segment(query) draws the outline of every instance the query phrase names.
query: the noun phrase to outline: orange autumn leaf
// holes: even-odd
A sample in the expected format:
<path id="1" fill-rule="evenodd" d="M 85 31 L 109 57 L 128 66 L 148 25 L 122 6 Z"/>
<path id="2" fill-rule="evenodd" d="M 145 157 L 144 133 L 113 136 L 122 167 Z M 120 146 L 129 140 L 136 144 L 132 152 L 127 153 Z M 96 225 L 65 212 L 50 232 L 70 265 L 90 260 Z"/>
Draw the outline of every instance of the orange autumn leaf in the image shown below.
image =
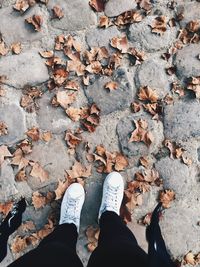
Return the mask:
<path id="1" fill-rule="evenodd" d="M 68 180 L 64 181 L 59 180 L 58 183 L 58 185 L 55 191 L 54 191 L 56 195 L 55 201 L 56 200 L 61 199 L 67 188 L 68 188 L 69 184 Z"/>
<path id="2" fill-rule="evenodd" d="M 39 209 L 45 206 L 46 204 L 46 197 L 42 195 L 42 194 L 37 191 L 33 193 L 32 198 L 32 202 L 35 209 Z"/>
<path id="3" fill-rule="evenodd" d="M 86 167 L 81 164 L 80 162 L 76 161 L 75 161 L 74 165 L 73 165 L 71 170 L 66 170 L 67 173 L 71 179 L 79 178 L 83 177 L 86 178 L 90 176 L 91 174 L 91 170 L 92 166 L 90 165 L 86 166 Z"/>
<path id="4" fill-rule="evenodd" d="M 30 164 L 32 167 L 32 171 L 31 169 L 30 175 L 36 178 L 39 178 L 41 182 L 45 182 L 47 179 L 48 181 L 49 175 L 48 171 L 44 170 L 41 165 L 37 162 L 31 162 Z"/>
<path id="5" fill-rule="evenodd" d="M 159 97 L 158 96 L 155 90 L 154 90 L 147 86 L 143 86 L 145 87 L 142 87 L 139 89 L 138 98 L 143 101 L 150 101 L 152 103 L 157 102 Z"/>
<path id="6" fill-rule="evenodd" d="M 11 201 L 9 201 L 5 203 L 0 203 L 0 213 L 1 213 L 6 216 L 11 210 L 13 206 L 13 202 Z"/>
<path id="7" fill-rule="evenodd" d="M 21 237 L 17 235 L 12 242 L 11 246 L 11 250 L 13 254 L 17 254 L 23 251 L 27 248 L 28 244 L 27 243 L 26 237 Z"/>
<path id="8" fill-rule="evenodd" d="M 119 86 L 117 82 L 111 81 L 109 82 L 107 82 L 104 86 L 105 88 L 110 90 L 110 91 L 118 89 Z"/>
<path id="9" fill-rule="evenodd" d="M 107 28 L 112 25 L 112 23 L 108 17 L 104 15 L 105 16 L 101 16 L 99 19 L 99 25 L 97 25 L 101 28 L 103 27 Z"/>
<path id="10" fill-rule="evenodd" d="M 34 141 L 38 141 L 40 139 L 40 135 L 39 128 L 35 127 L 34 127 L 30 129 L 26 132 L 26 135 L 32 139 Z"/>
<path id="11" fill-rule="evenodd" d="M 169 208 L 171 204 L 171 203 L 175 198 L 175 192 L 172 190 L 163 190 L 165 191 L 161 191 L 159 196 L 159 200 L 161 201 L 164 208 Z"/>

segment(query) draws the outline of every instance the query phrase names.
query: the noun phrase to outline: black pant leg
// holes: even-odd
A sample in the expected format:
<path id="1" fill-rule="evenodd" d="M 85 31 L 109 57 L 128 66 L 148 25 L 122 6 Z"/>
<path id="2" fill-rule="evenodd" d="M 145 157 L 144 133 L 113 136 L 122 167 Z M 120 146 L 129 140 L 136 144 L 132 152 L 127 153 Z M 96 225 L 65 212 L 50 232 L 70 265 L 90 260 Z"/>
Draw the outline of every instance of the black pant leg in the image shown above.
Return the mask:
<path id="1" fill-rule="evenodd" d="M 78 236 L 77 229 L 74 224 L 63 224 L 58 226 L 52 233 L 43 239 L 43 240 L 37 248 L 29 252 L 8 266 L 10 267 L 83 267 L 83 266 L 76 252 L 76 244 Z"/>
<path id="2" fill-rule="evenodd" d="M 108 267 L 112 266 L 119 267 L 125 267 L 129 266 L 136 267 L 147 267 L 147 254 L 139 247 L 135 237 L 125 224 L 121 218 L 114 212 L 107 211 L 102 214 L 100 221 L 100 234 L 99 239 L 98 246 L 92 254 L 90 258 L 88 263 L 88 267 Z"/>

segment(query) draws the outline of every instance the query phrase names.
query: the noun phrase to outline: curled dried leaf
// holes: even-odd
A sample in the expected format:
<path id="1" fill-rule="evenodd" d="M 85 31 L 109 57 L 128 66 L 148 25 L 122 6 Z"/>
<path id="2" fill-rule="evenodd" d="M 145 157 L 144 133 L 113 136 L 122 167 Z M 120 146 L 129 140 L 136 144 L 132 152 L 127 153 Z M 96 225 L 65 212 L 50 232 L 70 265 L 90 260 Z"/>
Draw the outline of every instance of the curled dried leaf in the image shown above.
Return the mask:
<path id="1" fill-rule="evenodd" d="M 39 128 L 35 127 L 34 127 L 30 129 L 26 132 L 26 135 L 32 139 L 34 141 L 38 141 L 40 138 L 40 133 Z"/>
<path id="2" fill-rule="evenodd" d="M 55 191 L 54 191 L 56 196 L 55 200 L 61 199 L 62 197 L 69 185 L 69 181 L 67 180 L 63 181 L 59 180 L 58 183 L 58 185 Z"/>
<path id="3" fill-rule="evenodd" d="M 105 5 L 105 0 L 90 0 L 89 3 L 89 4 L 96 12 L 100 12 L 104 11 Z"/>
<path id="4" fill-rule="evenodd" d="M 52 10 L 53 14 L 53 18 L 57 18 L 60 19 L 64 17 L 64 15 L 63 11 L 61 7 L 57 5 L 55 5 Z"/>
<path id="5" fill-rule="evenodd" d="M 127 37 L 125 36 L 121 37 L 113 37 L 110 42 L 110 45 L 115 48 L 116 48 L 122 53 L 127 53 L 128 51 L 129 46 Z"/>
<path id="6" fill-rule="evenodd" d="M 159 97 L 158 96 L 157 92 L 155 92 L 157 91 L 152 89 L 148 86 L 143 86 L 145 87 L 140 87 L 138 95 L 138 98 L 143 101 L 150 101 L 152 103 L 157 102 Z"/>
<path id="7" fill-rule="evenodd" d="M 35 31 L 41 31 L 41 27 L 43 23 L 43 19 L 41 15 L 33 15 L 33 16 L 26 19 L 25 20 L 26 22 L 30 24 L 34 27 Z"/>
<path id="8" fill-rule="evenodd" d="M 8 134 L 8 127 L 4 122 L 0 121 L 0 137 Z"/>
<path id="9" fill-rule="evenodd" d="M 19 42 L 15 43 L 14 42 L 11 46 L 11 49 L 13 53 L 18 55 L 19 54 L 20 54 L 22 50 L 21 43 Z"/>
<path id="10" fill-rule="evenodd" d="M 175 192 L 172 190 L 163 190 L 165 191 L 161 191 L 159 197 L 160 203 L 161 201 L 164 208 L 169 208 L 171 204 L 171 203 L 175 198 Z"/>
<path id="11" fill-rule="evenodd" d="M 118 89 L 119 86 L 117 82 L 111 81 L 109 82 L 107 82 L 104 86 L 104 88 L 109 89 L 111 91 Z"/>
<path id="12" fill-rule="evenodd" d="M 97 25 L 101 28 L 105 27 L 106 28 L 110 27 L 112 24 L 112 23 L 108 17 L 104 15 L 105 16 L 101 16 L 99 19 L 99 25 Z"/>
<path id="13" fill-rule="evenodd" d="M 166 32 L 167 28 L 167 18 L 164 16 L 159 16 L 161 17 L 156 17 L 151 25 L 150 25 L 152 29 L 152 32 L 155 33 L 162 35 Z"/>

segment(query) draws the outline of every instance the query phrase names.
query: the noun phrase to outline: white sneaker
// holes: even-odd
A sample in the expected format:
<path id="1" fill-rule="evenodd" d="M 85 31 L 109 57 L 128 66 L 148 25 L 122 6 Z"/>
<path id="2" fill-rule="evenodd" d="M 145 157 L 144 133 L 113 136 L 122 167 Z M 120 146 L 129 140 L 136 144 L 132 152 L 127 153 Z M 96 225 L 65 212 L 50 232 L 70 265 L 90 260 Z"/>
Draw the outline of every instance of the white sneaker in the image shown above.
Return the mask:
<path id="1" fill-rule="evenodd" d="M 104 182 L 103 189 L 103 193 L 101 205 L 100 207 L 98 219 L 99 217 L 99 220 L 103 212 L 108 211 L 112 211 L 118 214 L 119 216 L 120 212 L 120 209 L 123 198 L 124 190 L 124 182 L 122 176 L 117 172 L 111 172 L 106 178 Z"/>
<path id="2" fill-rule="evenodd" d="M 82 208 L 85 198 L 85 194 L 84 189 L 82 185 L 78 183 L 72 183 L 67 189 L 63 198 L 61 206 L 61 211 L 59 224 L 70 223 L 76 224 L 77 230 L 79 233 L 80 221 L 80 217 Z"/>

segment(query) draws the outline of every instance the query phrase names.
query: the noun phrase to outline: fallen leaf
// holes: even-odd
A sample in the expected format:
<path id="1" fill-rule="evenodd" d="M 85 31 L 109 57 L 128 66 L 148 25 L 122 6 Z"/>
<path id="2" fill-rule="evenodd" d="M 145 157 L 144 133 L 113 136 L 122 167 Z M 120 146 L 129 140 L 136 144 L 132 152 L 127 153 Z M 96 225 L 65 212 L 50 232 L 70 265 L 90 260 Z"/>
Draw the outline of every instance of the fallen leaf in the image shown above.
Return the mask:
<path id="1" fill-rule="evenodd" d="M 52 58 L 54 55 L 54 51 L 52 50 L 48 50 L 44 51 L 40 51 L 39 54 L 44 58 Z"/>
<path id="2" fill-rule="evenodd" d="M 58 183 L 58 185 L 55 191 L 54 191 L 56 196 L 55 200 L 61 199 L 62 197 L 69 185 L 69 181 L 67 180 L 63 181 L 59 180 Z"/>
<path id="3" fill-rule="evenodd" d="M 149 159 L 147 156 L 142 156 L 144 157 L 140 157 L 139 162 L 140 160 L 140 164 L 146 168 L 149 167 L 150 164 Z"/>
<path id="4" fill-rule="evenodd" d="M 113 37 L 110 42 L 110 45 L 115 48 L 116 48 L 122 53 L 127 53 L 128 51 L 129 46 L 127 37 L 125 36 L 121 37 Z"/>
<path id="5" fill-rule="evenodd" d="M 19 54 L 20 54 L 22 50 L 21 43 L 19 42 L 15 43 L 14 42 L 11 46 L 11 49 L 13 53 L 18 55 Z"/>
<path id="6" fill-rule="evenodd" d="M 79 145 L 82 140 L 81 136 L 79 134 L 77 135 L 76 133 L 74 134 L 71 133 L 71 131 L 66 131 L 65 140 L 67 144 L 70 149 L 74 149 L 77 145 Z"/>
<path id="7" fill-rule="evenodd" d="M 27 166 L 28 166 L 29 162 L 29 160 L 25 158 L 23 152 L 21 148 L 18 149 L 14 152 L 13 157 L 11 164 L 14 165 L 18 166 L 18 171 L 19 171 Z"/>
<path id="8" fill-rule="evenodd" d="M 84 77 L 83 75 L 83 83 L 86 87 L 87 86 L 90 84 L 90 80 L 89 75 L 85 75 Z"/>
<path id="9" fill-rule="evenodd" d="M 19 226 L 18 231 L 27 232 L 35 230 L 36 228 L 35 223 L 34 225 L 33 221 L 27 221 L 23 223 L 22 223 L 20 227 Z"/>
<path id="10" fill-rule="evenodd" d="M 152 4 L 150 0 L 137 0 L 138 5 L 139 3 L 140 8 L 144 9 L 146 11 L 150 11 L 152 8 Z"/>
<path id="11" fill-rule="evenodd" d="M 61 7 L 57 5 L 55 5 L 52 10 L 53 14 L 53 18 L 57 18 L 60 19 L 64 17 L 64 15 L 63 11 Z"/>
<path id="12" fill-rule="evenodd" d="M 77 91 L 81 88 L 80 87 L 77 81 L 73 80 L 68 80 L 65 86 L 65 89 L 68 89 Z"/>
<path id="13" fill-rule="evenodd" d="M 88 72 L 94 74 L 98 74 L 102 71 L 102 67 L 100 62 L 98 61 L 92 61 L 91 64 L 90 64 L 84 69 Z"/>
<path id="14" fill-rule="evenodd" d="M 26 132 L 26 135 L 32 139 L 32 141 L 38 141 L 40 138 L 40 133 L 39 128 L 35 127 L 34 127 L 30 129 Z"/>
<path id="15" fill-rule="evenodd" d="M 11 201 L 9 201 L 5 203 L 0 203 L 0 214 L 1 212 L 4 216 L 8 216 L 6 215 L 11 211 L 13 206 L 13 202 Z"/>
<path id="16" fill-rule="evenodd" d="M 100 229 L 98 228 L 94 228 L 93 226 L 89 226 L 86 230 L 86 236 L 89 242 L 87 246 L 89 252 L 95 251 L 94 250 L 97 246 L 99 237 Z"/>
<path id="17" fill-rule="evenodd" d="M 188 264 L 193 265 L 193 266 L 196 265 L 195 259 L 195 255 L 191 252 L 188 252 L 184 257 L 184 259 L 187 265 Z"/>
<path id="18" fill-rule="evenodd" d="M 0 40 L 0 55 L 3 56 L 7 55 L 7 54 L 9 51 L 8 47 L 7 49 L 5 43 L 3 40 Z"/>
<path id="19" fill-rule="evenodd" d="M 99 24 L 97 25 L 101 28 L 105 27 L 106 28 L 110 27 L 112 24 L 112 23 L 108 17 L 104 15 L 105 16 L 101 16 L 99 19 Z"/>
<path id="20" fill-rule="evenodd" d="M 26 241 L 26 238 L 25 237 L 21 237 L 17 235 L 12 241 L 11 248 L 12 253 L 14 254 L 18 254 L 26 249 L 28 245 Z"/>
<path id="21" fill-rule="evenodd" d="M 131 107 L 134 113 L 136 113 L 140 111 L 142 106 L 141 105 L 140 103 L 135 101 L 136 102 L 131 103 Z"/>
<path id="22" fill-rule="evenodd" d="M 123 155 L 120 153 L 116 153 L 115 163 L 114 168 L 116 171 L 121 171 L 125 169 L 128 165 L 129 164 L 127 158 Z"/>
<path id="23" fill-rule="evenodd" d="M 48 171 L 44 170 L 41 165 L 37 162 L 32 162 L 34 163 L 30 163 L 32 167 L 32 169 L 30 173 L 30 175 L 36 178 L 39 178 L 41 182 L 45 182 L 47 179 L 48 181 L 49 175 Z"/>
<path id="24" fill-rule="evenodd" d="M 26 22 L 30 24 L 34 27 L 35 31 L 41 31 L 41 27 L 43 23 L 43 19 L 42 16 L 38 15 L 33 15 L 33 16 L 26 19 L 25 20 Z"/>
<path id="25" fill-rule="evenodd" d="M 68 92 L 64 91 L 58 91 L 56 95 L 56 103 L 58 103 L 62 108 L 67 109 L 69 105 L 73 103 L 76 99 L 76 93 L 71 93 L 69 94 Z"/>
<path id="26" fill-rule="evenodd" d="M 197 99 L 200 99 L 200 76 L 196 77 L 191 77 L 188 82 L 187 87 L 187 89 L 193 91 L 195 94 Z"/>
<path id="27" fill-rule="evenodd" d="M 67 63 L 67 70 L 70 72 L 74 72 L 78 75 L 76 76 L 83 76 L 85 73 L 85 68 L 86 68 L 84 64 L 78 59 L 74 60 L 69 60 Z"/>
<path id="28" fill-rule="evenodd" d="M 136 48 L 132 47 L 131 46 L 128 50 L 128 53 L 130 57 L 131 55 L 131 60 L 132 62 L 134 58 L 134 62 L 131 64 L 137 65 L 141 64 L 143 62 L 147 59 L 147 57 L 145 53 L 145 52 L 137 50 Z"/>
<path id="29" fill-rule="evenodd" d="M 151 221 L 152 213 L 147 213 L 143 218 L 139 220 L 139 224 L 141 224 L 145 226 L 146 226 L 150 225 Z"/>
<path id="30" fill-rule="evenodd" d="M 181 147 L 179 146 L 181 145 L 177 145 L 176 142 L 173 142 L 167 139 L 164 142 L 165 147 L 167 147 L 169 149 L 170 153 L 170 158 L 172 159 L 177 158 L 177 159 L 181 158 L 185 150 Z"/>
<path id="31" fill-rule="evenodd" d="M 8 128 L 6 124 L 4 122 L 0 121 L 0 137 L 8 134 Z"/>
<path id="32" fill-rule="evenodd" d="M 117 82 L 111 81 L 109 82 L 107 82 L 104 86 L 104 88 L 111 90 L 110 91 L 118 89 L 119 86 Z"/>
<path id="33" fill-rule="evenodd" d="M 182 154 L 181 157 L 182 155 L 182 159 L 183 163 L 189 166 L 192 165 L 193 162 L 191 158 L 190 158 L 186 155 Z"/>
<path id="34" fill-rule="evenodd" d="M 127 11 L 118 16 L 115 21 L 114 20 L 115 25 L 120 26 L 129 25 L 127 24 L 137 23 L 141 21 L 142 21 L 143 17 L 140 11 L 134 10 L 129 10 L 131 11 Z"/>
<path id="35" fill-rule="evenodd" d="M 104 11 L 105 5 L 105 0 L 90 0 L 89 3 L 89 4 L 95 11 L 100 12 Z"/>
<path id="36" fill-rule="evenodd" d="M 173 82 L 172 85 L 172 91 L 173 91 L 179 95 L 181 97 L 185 95 L 185 92 L 181 85 L 177 82 Z"/>
<path id="37" fill-rule="evenodd" d="M 42 194 L 37 191 L 35 192 L 33 192 L 32 198 L 32 202 L 35 209 L 39 209 L 44 207 L 46 204 L 46 197 L 42 195 Z"/>
<path id="38" fill-rule="evenodd" d="M 41 135 L 41 139 L 46 142 L 49 142 L 52 138 L 52 133 L 49 131 L 45 132 L 44 131 Z"/>
<path id="39" fill-rule="evenodd" d="M 66 80 L 68 76 L 68 71 L 65 71 L 67 70 L 63 67 L 59 67 L 59 68 L 54 69 L 52 77 L 56 85 L 61 86 Z"/>
<path id="40" fill-rule="evenodd" d="M 156 90 L 154 90 L 147 86 L 143 86 L 145 87 L 140 87 L 138 95 L 138 98 L 143 101 L 151 101 L 149 102 L 153 103 L 157 102 L 159 97 L 158 96 Z"/>
<path id="41" fill-rule="evenodd" d="M 32 5 L 31 4 L 31 1 L 28 0 L 17 0 L 14 6 L 13 7 L 14 9 L 23 13 L 30 8 L 31 5 L 32 6 L 36 3 L 34 2 L 36 1 L 32 1 L 33 3 Z"/>
<path id="42" fill-rule="evenodd" d="M 156 33 L 161 35 L 165 34 L 163 33 L 166 32 L 167 28 L 167 18 L 164 16 L 159 16 L 161 17 L 156 17 L 151 25 L 150 25 L 152 29 L 152 33 Z"/>
<path id="43" fill-rule="evenodd" d="M 0 167 L 4 161 L 6 157 L 12 157 L 12 155 L 8 149 L 6 145 L 1 145 L 0 148 Z"/>
<path id="44" fill-rule="evenodd" d="M 159 201 L 163 203 L 162 204 L 164 208 L 169 208 L 171 204 L 171 203 L 175 198 L 175 192 L 172 190 L 163 190 L 165 191 L 161 191 L 159 197 Z"/>
<path id="45" fill-rule="evenodd" d="M 75 121 L 79 121 L 81 118 L 85 117 L 85 114 L 88 113 L 88 108 L 80 108 L 68 107 L 70 108 L 66 109 L 66 113 L 70 118 L 71 120 L 77 122 Z"/>
<path id="46" fill-rule="evenodd" d="M 25 169 L 20 170 L 18 173 L 17 173 L 15 177 L 15 181 L 19 182 L 24 181 L 28 180 L 27 179 L 27 178 L 26 174 Z"/>
<path id="47" fill-rule="evenodd" d="M 147 122 L 145 120 L 141 119 L 137 120 L 139 121 L 134 121 L 136 129 L 131 133 L 131 136 L 129 140 L 129 144 L 131 142 L 143 142 L 149 147 L 154 140 L 154 138 L 151 132 L 147 130 L 148 126 Z"/>
<path id="48" fill-rule="evenodd" d="M 84 177 L 82 178 L 86 178 L 90 176 L 91 176 L 91 174 L 92 166 L 90 165 L 86 166 L 86 167 L 81 164 L 80 162 L 76 161 L 75 161 L 74 165 L 73 165 L 71 170 L 66 170 L 67 174 L 69 175 L 70 179 L 80 178 Z"/>

